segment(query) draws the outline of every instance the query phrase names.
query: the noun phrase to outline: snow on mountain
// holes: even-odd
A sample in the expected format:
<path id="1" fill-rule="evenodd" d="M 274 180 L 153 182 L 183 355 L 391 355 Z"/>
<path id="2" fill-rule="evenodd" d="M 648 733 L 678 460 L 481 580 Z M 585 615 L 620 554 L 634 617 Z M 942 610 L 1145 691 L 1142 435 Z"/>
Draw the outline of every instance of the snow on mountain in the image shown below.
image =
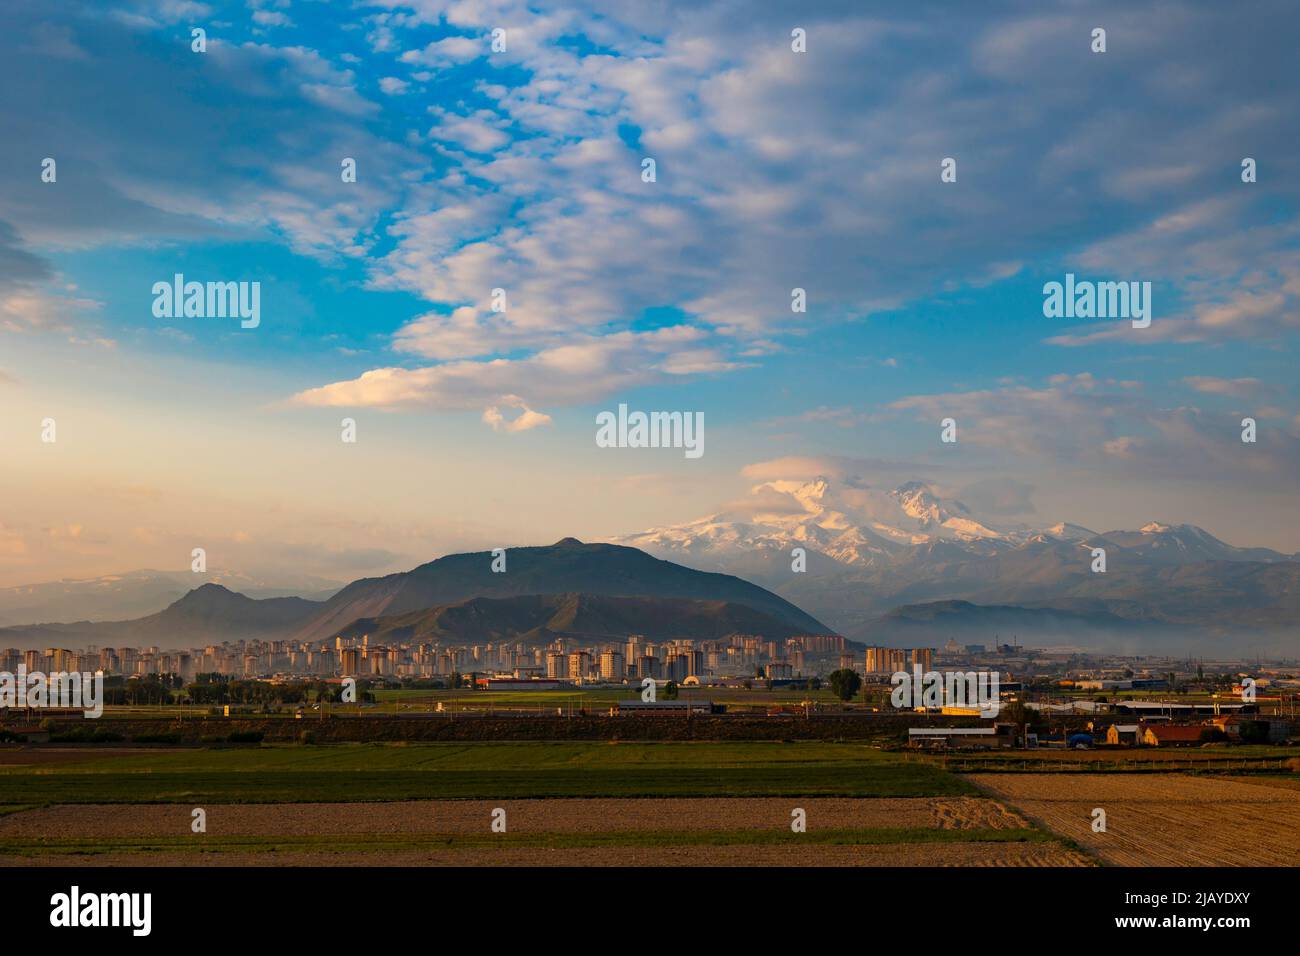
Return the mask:
<path id="1" fill-rule="evenodd" d="M 1161 627 L 1179 635 L 1233 633 L 1248 625 L 1269 636 L 1285 621 L 1292 639 L 1298 558 L 1266 549 L 1232 547 L 1197 526 L 1150 521 L 1137 530 L 1097 532 L 1069 521 L 1038 528 L 1007 525 L 988 520 L 922 482 L 910 481 L 893 488 L 876 488 L 818 478 L 811 481 L 769 481 L 751 488 L 747 498 L 708 518 L 624 536 L 617 541 L 702 570 L 725 571 L 768 587 L 852 639 L 872 641 L 892 634 L 889 614 L 896 608 L 928 608 L 932 602 L 966 602 L 976 609 L 963 634 L 974 639 L 995 639 L 984 605 L 1022 614 L 1045 627 L 1086 622 L 1098 640 L 1109 640 L 1129 625 L 1155 636 Z M 1092 548 L 1106 548 L 1110 574 L 1092 573 Z M 806 548 L 806 573 L 794 573 L 792 550 Z"/>
<path id="2" fill-rule="evenodd" d="M 751 487 L 752 504 L 744 509 L 716 514 L 698 520 L 620 537 L 619 543 L 656 550 L 697 554 L 731 549 L 786 550 L 797 545 L 812 548 L 846 565 L 868 564 L 895 555 L 903 549 L 946 539 L 961 541 L 1012 541 L 1023 536 L 1012 530 L 1000 530 L 974 517 L 962 502 L 941 500 L 926 484 L 912 481 L 888 491 L 858 488 L 836 490 L 827 478 L 819 477 L 810 481 L 773 480 Z"/>
<path id="3" fill-rule="evenodd" d="M 1100 538 L 1159 563 L 1207 560 L 1286 560 L 1289 556 L 1263 549 L 1234 548 L 1194 525 L 1172 525 L 1151 521 L 1139 530 L 1099 533 L 1066 521 L 1039 529 L 999 524 L 976 515 L 959 500 L 942 498 L 925 482 L 909 481 L 889 490 L 854 486 L 838 487 L 824 476 L 809 481 L 773 480 L 753 486 L 747 499 L 729 510 L 689 522 L 621 536 L 614 540 L 668 557 L 693 558 L 696 565 L 713 561 L 734 568 L 737 561 L 803 546 L 848 567 L 875 567 L 924 554 L 987 556 L 1033 546 L 1046 547 L 1085 543 Z M 935 550 L 940 543 L 952 546 Z"/>
<path id="4" fill-rule="evenodd" d="M 1096 536 L 1096 532 L 1082 526 L 1066 522 L 1060 522 L 1044 530 L 1043 534 L 1059 539 L 1070 540 L 1085 540 Z"/>

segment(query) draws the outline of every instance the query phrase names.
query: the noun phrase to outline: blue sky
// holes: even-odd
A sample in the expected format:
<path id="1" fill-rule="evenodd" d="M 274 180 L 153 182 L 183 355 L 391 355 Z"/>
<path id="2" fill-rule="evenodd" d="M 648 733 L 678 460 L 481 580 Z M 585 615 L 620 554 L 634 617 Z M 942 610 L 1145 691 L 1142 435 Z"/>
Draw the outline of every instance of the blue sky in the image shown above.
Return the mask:
<path id="1" fill-rule="evenodd" d="M 192 540 L 212 541 L 226 565 L 342 577 L 393 569 L 457 548 L 615 534 L 697 517 L 743 495 L 756 476 L 852 476 L 882 484 L 914 477 L 1020 520 L 1124 527 L 1152 519 L 1197 522 L 1233 543 L 1300 549 L 1293 505 L 1300 443 L 1294 374 L 1300 273 L 1294 12 L 1285 4 L 827 4 L 561 4 L 505 2 L 163 3 L 9 5 L 0 17 L 5 136 L 0 145 L 0 437 L 13 454 L 0 486 L 0 583 L 182 563 Z M 594 448 L 594 415 L 617 404 L 705 413 L 705 458 Z M 1044 318 L 1041 287 L 1071 271 L 1085 279 L 1150 281 L 1153 324 Z M 226 319 L 154 319 L 150 286 L 179 272 L 191 279 L 262 283 L 262 325 L 250 331 Z M 60 421 L 57 450 L 36 441 L 44 417 Z M 958 419 L 959 445 L 938 445 L 939 419 Z M 1243 414 L 1261 422 L 1256 446 L 1237 440 Z M 340 447 L 339 421 L 358 419 L 359 444 Z M 790 312 L 791 288 L 807 289 L 808 313 Z M 1241 182 L 1242 157 L 1257 159 L 1258 183 Z M 58 160 L 57 183 L 40 181 L 42 158 Z M 940 182 L 942 158 L 957 159 L 957 182 Z M 1094 27 L 1107 29 L 1106 53 L 1089 50 Z M 791 51 L 791 29 L 807 30 L 807 52 Z M 343 158 L 357 160 L 357 182 L 340 180 Z M 656 159 L 657 181 L 641 181 L 642 158 Z M 489 309 L 496 287 L 507 290 L 507 312 Z M 206 53 L 190 50 L 194 27 L 206 30 Z"/>

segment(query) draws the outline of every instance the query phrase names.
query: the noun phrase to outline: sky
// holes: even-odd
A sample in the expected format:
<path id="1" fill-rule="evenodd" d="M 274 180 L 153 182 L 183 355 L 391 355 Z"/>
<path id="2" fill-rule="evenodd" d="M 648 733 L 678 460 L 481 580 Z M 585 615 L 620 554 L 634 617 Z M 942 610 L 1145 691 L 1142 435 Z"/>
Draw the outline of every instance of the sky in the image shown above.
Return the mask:
<path id="1" fill-rule="evenodd" d="M 827 477 L 883 486 L 916 478 L 990 516 L 1044 526 L 1064 520 L 1103 530 L 1160 522 L 1198 524 L 1232 544 L 1299 551 L 1297 334 L 1300 330 L 1300 77 L 1293 54 L 1300 14 L 1287 2 L 891 4 L 432 2 L 68 3 L 5 3 L 0 31 L 0 587 L 150 568 L 184 570 L 200 546 L 211 564 L 283 583 L 389 573 L 454 551 L 616 536 L 712 514 L 764 479 Z M 619 407 L 704 414 L 706 453 L 596 446 L 596 415 Z M 1045 317 L 1043 285 L 1078 279 L 1151 283 L 1152 320 Z M 155 316 L 153 286 L 179 273 L 192 282 L 259 282 L 260 323 L 249 329 L 232 317 Z M 1244 416 L 1257 420 L 1257 442 L 1240 441 Z M 940 442 L 942 419 L 957 422 L 957 442 Z M 794 288 L 806 290 L 806 312 L 791 311 Z M 1256 182 L 1243 182 L 1242 159 L 1255 160 Z"/>

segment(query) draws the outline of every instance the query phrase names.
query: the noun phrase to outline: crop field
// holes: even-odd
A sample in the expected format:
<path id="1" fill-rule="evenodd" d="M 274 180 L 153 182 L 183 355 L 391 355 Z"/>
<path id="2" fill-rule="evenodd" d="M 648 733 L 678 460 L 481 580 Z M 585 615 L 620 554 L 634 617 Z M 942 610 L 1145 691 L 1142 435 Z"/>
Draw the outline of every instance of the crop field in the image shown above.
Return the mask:
<path id="1" fill-rule="evenodd" d="M 1230 747 L 1162 748 L 1105 748 L 1086 750 L 1045 749 L 936 754 L 929 756 L 938 766 L 957 773 L 1064 773 L 1183 772 L 1230 773 L 1245 772 L 1285 773 L 1300 756 L 1300 747 L 1269 745 L 1235 745 Z"/>
<path id="2" fill-rule="evenodd" d="M 738 743 L 533 743 L 137 748 L 0 751 L 0 865 L 39 865 L 71 860 L 98 865 L 347 865 L 351 864 L 542 865 L 871 865 L 1034 866 L 1091 865 L 1088 857 L 931 762 L 858 744 L 742 742 Z M 190 830 L 194 808 L 204 809 L 206 830 Z M 505 813 L 505 832 L 491 829 L 497 810 Z M 790 825 L 800 810 L 807 827 L 796 833 Z"/>
<path id="3" fill-rule="evenodd" d="M 803 808 L 813 831 L 928 829 L 972 831 L 1032 829 L 1023 819 L 988 798 L 813 798 L 795 801 L 788 798 L 562 799 L 505 801 L 511 833 L 607 834 L 624 831 L 679 832 L 744 830 L 789 832 L 792 808 Z M 495 801 L 409 801 L 378 804 L 234 804 L 213 806 L 207 810 L 208 833 L 260 837 L 300 837 L 324 832 L 341 836 L 457 835 L 462 836 L 487 835 Z M 89 805 L 50 806 L 0 817 L 0 841 L 27 836 L 53 839 L 73 833 L 79 840 L 156 837 L 190 833 L 191 808 L 186 805 Z"/>
<path id="4" fill-rule="evenodd" d="M 976 774 L 969 778 L 985 792 L 1008 803 L 1030 820 L 1088 850 L 1106 863 L 1128 866 L 1295 866 L 1300 859 L 1300 790 L 1269 778 L 1235 779 L 1187 774 L 1034 774 Z M 1106 832 L 1092 831 L 1093 811 L 1098 808 L 1106 812 Z"/>
<path id="5" fill-rule="evenodd" d="M 364 744 L 317 747 L 289 745 L 218 749 L 118 750 L 104 757 L 83 749 L 79 759 L 38 764 L 0 764 L 0 804 L 37 806 L 52 803 L 139 803 L 356 802 L 426 799 L 497 799 L 539 797 L 832 796 L 878 797 L 953 796 L 973 793 L 971 784 L 928 763 L 857 744 L 789 743 L 603 743 Z"/>
<path id="6" fill-rule="evenodd" d="M 1295 774 L 1259 769 L 1289 757 L 1281 748 L 1200 749 L 1172 755 L 1149 751 L 938 756 L 894 751 L 853 742 L 606 742 L 602 741 L 213 746 L 0 748 L 0 863 L 35 865 L 74 858 L 98 864 L 170 862 L 179 865 L 343 865 L 354 862 L 526 865 L 678 865 L 1069 865 L 1294 865 L 1300 858 L 1300 785 Z M 196 806 L 206 811 L 207 831 L 191 833 L 191 813 Z M 1092 810 L 1106 810 L 1106 832 L 1092 832 Z M 493 811 L 501 809 L 509 821 L 505 833 L 491 830 Z M 805 813 L 806 832 L 791 831 L 794 809 Z M 978 772 L 955 773 L 967 759 Z"/>

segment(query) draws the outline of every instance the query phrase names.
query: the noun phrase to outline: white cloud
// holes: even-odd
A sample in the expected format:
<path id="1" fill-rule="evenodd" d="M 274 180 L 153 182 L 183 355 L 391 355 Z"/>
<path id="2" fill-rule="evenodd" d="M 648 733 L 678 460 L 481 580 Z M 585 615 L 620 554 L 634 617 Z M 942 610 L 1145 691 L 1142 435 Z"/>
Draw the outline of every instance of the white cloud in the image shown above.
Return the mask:
<path id="1" fill-rule="evenodd" d="M 502 395 L 517 395 L 531 404 L 571 405 L 594 401 L 619 389 L 665 380 L 672 355 L 684 344 L 697 340 L 703 333 L 683 325 L 640 333 L 627 332 L 581 339 L 571 343 L 543 349 L 524 358 L 453 361 L 430 367 L 411 369 L 392 367 L 369 370 L 357 378 L 302 391 L 291 399 L 292 404 L 304 406 L 374 407 L 390 410 L 422 407 L 449 410 L 466 410 L 500 404 Z"/>
<path id="2" fill-rule="evenodd" d="M 1223 395 L 1235 397 L 1244 397 L 1258 392 L 1263 384 L 1260 379 L 1248 377 L 1229 379 L 1206 376 L 1193 376 L 1184 378 L 1183 382 L 1195 390 L 1206 394 Z"/>
<path id="3" fill-rule="evenodd" d="M 484 55 L 488 52 L 489 46 L 483 39 L 464 37 L 449 37 L 430 43 L 420 50 L 409 50 L 401 54 L 398 58 L 401 62 L 413 65 L 433 67 L 446 67 L 452 65 L 465 63 Z"/>
<path id="4" fill-rule="evenodd" d="M 494 431 L 503 431 L 507 433 L 516 433 L 551 424 L 551 416 L 532 410 L 519 396 L 507 395 L 500 398 L 500 404 L 491 406 L 484 410 L 482 420 L 491 426 Z M 519 409 L 519 414 L 512 419 L 507 419 L 501 411 L 501 406 Z"/>

